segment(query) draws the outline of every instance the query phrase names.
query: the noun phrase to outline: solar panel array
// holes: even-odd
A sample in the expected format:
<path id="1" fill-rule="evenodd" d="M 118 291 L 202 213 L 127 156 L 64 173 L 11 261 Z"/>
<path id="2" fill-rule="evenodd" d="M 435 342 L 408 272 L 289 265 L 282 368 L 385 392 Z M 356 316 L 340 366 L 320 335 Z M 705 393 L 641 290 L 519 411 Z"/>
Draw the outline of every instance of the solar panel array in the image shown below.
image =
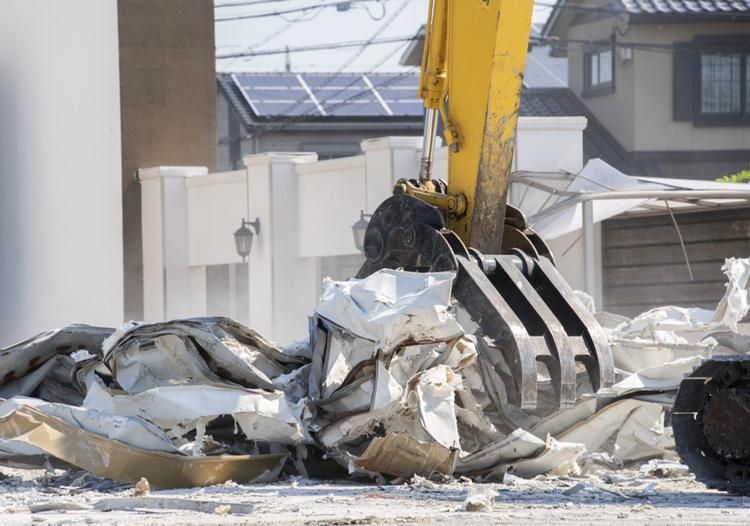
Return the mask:
<path id="1" fill-rule="evenodd" d="M 366 74 L 342 73 L 338 74 L 326 73 L 235 73 L 232 78 L 257 117 L 421 117 L 424 111 L 422 102 L 417 96 L 419 77 L 414 73 L 380 73 Z"/>

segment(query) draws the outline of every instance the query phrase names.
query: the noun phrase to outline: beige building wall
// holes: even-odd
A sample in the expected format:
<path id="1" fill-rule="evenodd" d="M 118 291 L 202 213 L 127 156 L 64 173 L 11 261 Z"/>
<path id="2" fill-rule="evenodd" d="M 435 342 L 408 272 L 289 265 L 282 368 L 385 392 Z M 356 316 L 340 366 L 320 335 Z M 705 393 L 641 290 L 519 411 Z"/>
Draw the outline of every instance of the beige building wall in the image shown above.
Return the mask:
<path id="1" fill-rule="evenodd" d="M 636 123 L 633 117 L 633 109 L 635 105 L 635 69 L 631 63 L 623 63 L 619 57 L 619 52 L 615 52 L 614 65 L 615 90 L 613 94 L 583 97 L 584 79 L 584 45 L 579 43 L 571 43 L 568 47 L 569 69 L 568 83 L 570 87 L 584 102 L 601 123 L 615 137 L 625 150 L 631 151 L 635 150 Z M 600 20 L 570 27 L 568 39 L 576 41 L 607 41 L 611 37 L 614 18 L 607 18 Z"/>
<path id="2" fill-rule="evenodd" d="M 196 165 L 216 169 L 216 82 L 215 78 L 213 2 L 209 0 L 118 0 L 121 96 L 123 221 L 125 288 L 125 317 L 140 319 L 143 314 L 143 290 L 142 245 L 140 189 L 135 178 L 138 168 L 163 165 Z"/>
<path id="3" fill-rule="evenodd" d="M 673 55 L 667 51 L 632 50 L 632 58 L 626 60 L 621 47 L 615 50 L 615 93 L 588 97 L 583 96 L 584 78 L 583 66 L 584 44 L 569 43 L 569 85 L 628 152 L 750 150 L 750 126 L 701 127 L 689 122 L 674 122 L 673 117 Z M 623 20 L 612 17 L 570 27 L 568 35 L 569 40 L 606 41 L 611 37 L 614 23 L 619 27 L 618 42 L 669 44 L 692 41 L 695 36 L 747 35 L 750 40 L 750 23 L 664 24 L 643 24 L 627 27 Z"/>
<path id="4" fill-rule="evenodd" d="M 638 131 L 635 138 L 634 150 L 639 152 L 660 151 L 750 150 L 750 126 L 705 127 L 697 126 L 690 122 L 673 122 L 673 62 L 671 53 L 634 51 L 633 64 L 638 80 L 635 86 L 635 127 Z M 623 41 L 631 41 L 667 44 L 692 41 L 695 36 L 744 35 L 750 41 L 750 23 L 726 23 L 722 24 L 700 24 L 644 25 L 634 26 Z"/>

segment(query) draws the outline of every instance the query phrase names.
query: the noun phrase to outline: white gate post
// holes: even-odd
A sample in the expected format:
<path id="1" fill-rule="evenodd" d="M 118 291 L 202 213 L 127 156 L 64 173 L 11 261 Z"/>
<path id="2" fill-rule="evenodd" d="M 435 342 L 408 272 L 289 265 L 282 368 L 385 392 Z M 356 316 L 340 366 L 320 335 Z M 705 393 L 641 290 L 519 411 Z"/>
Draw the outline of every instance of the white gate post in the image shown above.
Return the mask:
<path id="1" fill-rule="evenodd" d="M 142 198 L 142 216 L 144 311 L 144 320 L 151 322 L 192 316 L 190 292 L 191 280 L 188 255 L 188 211 L 186 178 L 208 174 L 206 167 L 163 167 L 143 168 L 138 171 Z"/>

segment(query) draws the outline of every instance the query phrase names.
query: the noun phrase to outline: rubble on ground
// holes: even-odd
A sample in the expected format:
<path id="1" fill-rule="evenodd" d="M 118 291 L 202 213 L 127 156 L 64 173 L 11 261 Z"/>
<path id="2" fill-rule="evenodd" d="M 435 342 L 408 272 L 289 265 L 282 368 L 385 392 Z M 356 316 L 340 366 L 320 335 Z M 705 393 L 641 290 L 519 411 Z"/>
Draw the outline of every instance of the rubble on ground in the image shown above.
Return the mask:
<path id="1" fill-rule="evenodd" d="M 536 410 L 524 410 L 509 403 L 506 388 L 510 368 L 489 351 L 494 342 L 468 332 L 459 307 L 451 302 L 452 273 L 418 273 L 384 270 L 362 280 L 324 281 L 317 309 L 311 318 L 309 344 L 280 348 L 240 323 L 224 318 L 203 318 L 148 324 L 131 322 L 116 330 L 75 325 L 40 335 L 0 351 L 0 461 L 14 465 L 73 467 L 113 481 L 138 485 L 128 505 L 161 506 L 149 496 L 150 488 L 172 488 L 273 481 L 283 475 L 310 478 L 373 477 L 377 480 L 432 480 L 523 481 L 543 474 L 560 477 L 615 471 L 625 465 L 643 465 L 647 476 L 685 475 L 674 459 L 674 442 L 665 416 L 681 379 L 706 357 L 749 352 L 750 340 L 738 331 L 738 323 L 747 315 L 750 260 L 733 259 L 726 262 L 727 293 L 714 311 L 668 307 L 655 309 L 633 319 L 598 314 L 610 338 L 619 382 L 595 395 L 581 369 L 576 406 L 562 410 L 547 401 L 555 398 L 550 378 L 539 372 L 540 403 Z M 464 509 L 490 507 L 492 499 L 481 492 L 467 496 Z M 574 491 L 597 491 L 596 486 L 582 486 Z"/>

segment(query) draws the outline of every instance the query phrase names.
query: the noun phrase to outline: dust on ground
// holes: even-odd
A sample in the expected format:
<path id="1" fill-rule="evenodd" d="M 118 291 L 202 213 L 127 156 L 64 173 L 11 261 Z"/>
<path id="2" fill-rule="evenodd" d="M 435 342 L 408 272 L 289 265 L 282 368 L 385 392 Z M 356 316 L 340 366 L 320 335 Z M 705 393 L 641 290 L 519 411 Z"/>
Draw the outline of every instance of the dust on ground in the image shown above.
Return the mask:
<path id="1" fill-rule="evenodd" d="M 690 476 L 672 478 L 644 477 L 636 471 L 619 471 L 601 476 L 571 477 L 539 477 L 530 481 L 508 476 L 509 483 L 473 483 L 467 479 L 438 483 L 421 479 L 393 484 L 341 482 L 324 482 L 296 479 L 271 484 L 251 485 L 226 484 L 187 490 L 152 490 L 148 497 L 165 497 L 216 502 L 216 513 L 168 510 L 146 511 L 99 511 L 92 508 L 99 500 L 133 497 L 134 488 L 79 472 L 28 470 L 0 467 L 0 515 L 4 526 L 37 524 L 65 525 L 106 523 L 113 526 L 202 525 L 279 525 L 436 524 L 600 524 L 612 521 L 628 524 L 750 524 L 750 498 L 730 495 L 707 489 Z M 467 498 L 480 495 L 489 503 L 488 511 L 470 512 L 465 511 Z M 230 514 L 224 504 L 252 504 L 253 513 L 242 515 Z"/>

